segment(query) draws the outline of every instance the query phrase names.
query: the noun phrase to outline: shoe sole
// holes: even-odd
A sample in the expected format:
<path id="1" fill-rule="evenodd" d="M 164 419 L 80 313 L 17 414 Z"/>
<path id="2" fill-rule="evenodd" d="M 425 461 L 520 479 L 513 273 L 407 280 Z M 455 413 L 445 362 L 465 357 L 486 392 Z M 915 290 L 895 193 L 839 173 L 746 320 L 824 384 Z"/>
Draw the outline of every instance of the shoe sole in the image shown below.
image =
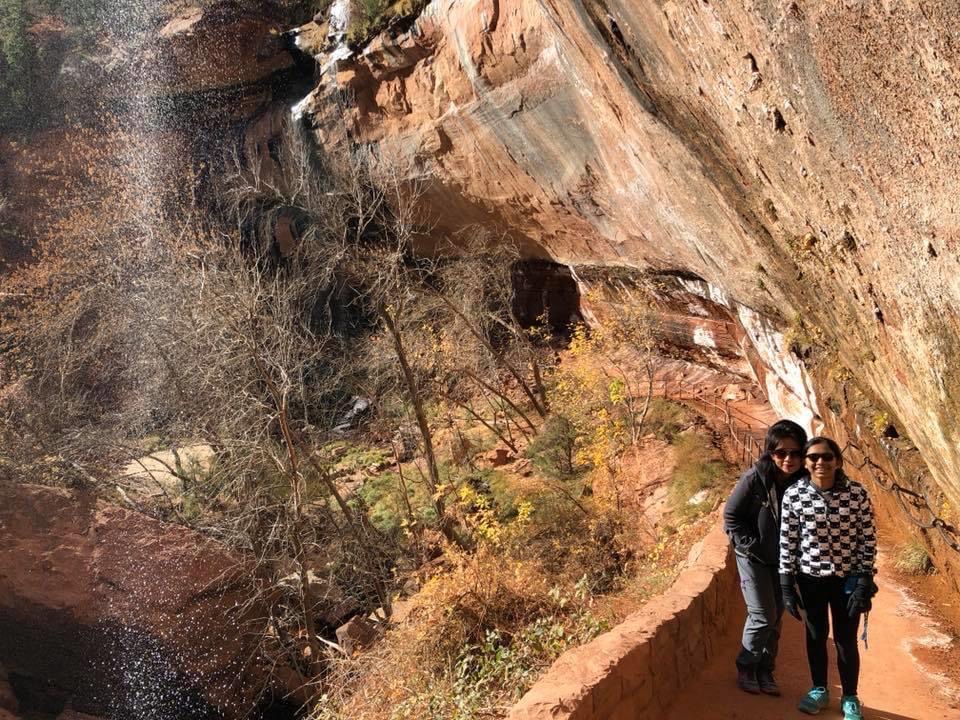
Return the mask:
<path id="1" fill-rule="evenodd" d="M 762 686 L 760 686 L 760 692 L 767 695 L 777 697 L 781 696 L 781 691 L 777 688 L 765 688 Z"/>
<path id="2" fill-rule="evenodd" d="M 799 705 L 798 704 L 797 710 L 803 713 L 810 715 L 818 715 L 826 706 L 820 706 L 813 709 Z"/>
<path id="3" fill-rule="evenodd" d="M 755 687 L 748 687 L 738 683 L 738 688 L 745 692 L 750 694 L 757 695 L 761 694 L 761 690 L 760 690 L 759 686 Z"/>

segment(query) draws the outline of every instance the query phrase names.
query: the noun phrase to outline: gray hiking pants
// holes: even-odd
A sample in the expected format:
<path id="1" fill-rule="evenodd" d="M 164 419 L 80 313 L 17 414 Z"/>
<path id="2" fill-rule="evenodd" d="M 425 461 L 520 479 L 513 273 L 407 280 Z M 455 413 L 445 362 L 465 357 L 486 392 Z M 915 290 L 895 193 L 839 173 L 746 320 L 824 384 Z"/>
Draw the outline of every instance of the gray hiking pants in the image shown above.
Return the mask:
<path id="1" fill-rule="evenodd" d="M 742 636 L 742 646 L 736 660 L 737 666 L 742 669 L 754 669 L 773 670 L 778 649 L 782 617 L 784 611 L 780 589 L 778 569 L 763 564 L 737 554 L 736 559 L 741 588 L 747 609 L 747 615 Z"/>

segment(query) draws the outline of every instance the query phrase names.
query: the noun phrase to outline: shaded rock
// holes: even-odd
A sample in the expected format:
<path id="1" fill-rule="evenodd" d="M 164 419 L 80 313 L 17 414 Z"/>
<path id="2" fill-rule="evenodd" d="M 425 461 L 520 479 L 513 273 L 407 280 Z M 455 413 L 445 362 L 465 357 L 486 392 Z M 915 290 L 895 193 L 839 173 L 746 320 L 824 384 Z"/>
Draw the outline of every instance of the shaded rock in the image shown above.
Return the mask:
<path id="1" fill-rule="evenodd" d="M 0 712 L 5 711 L 9 712 L 12 716 L 18 712 L 19 706 L 18 701 L 9 683 L 5 668 L 0 664 Z"/>
<path id="2" fill-rule="evenodd" d="M 70 709 L 65 709 L 57 718 L 57 720 L 103 720 L 96 716 L 86 714 Z"/>
<path id="3" fill-rule="evenodd" d="M 312 570 L 308 570 L 307 574 L 312 596 L 316 603 L 315 612 L 317 619 L 331 627 L 335 627 L 342 623 L 348 617 L 356 613 L 359 609 L 359 604 L 355 598 L 346 595 L 339 586 L 333 582 L 321 577 Z M 298 573 L 292 573 L 280 579 L 279 584 L 292 593 L 299 593 L 300 579 Z"/>
<path id="4" fill-rule="evenodd" d="M 125 714 L 129 703 L 164 697 L 188 712 L 206 713 L 205 708 L 218 708 L 225 718 L 240 718 L 248 711 L 267 680 L 255 649 L 262 609 L 244 608 L 248 590 L 241 565 L 223 547 L 186 528 L 168 525 L 103 501 L 90 494 L 30 485 L 0 485 L 0 661 L 23 682 L 43 688 L 44 694 L 63 703 L 73 697 L 73 707 L 96 715 Z"/>
<path id="5" fill-rule="evenodd" d="M 492 451 L 487 455 L 487 459 L 492 467 L 500 467 L 509 464 L 515 460 L 515 457 L 507 448 L 499 447 Z"/>
<path id="6" fill-rule="evenodd" d="M 336 630 L 337 642 L 347 655 L 352 655 L 373 642 L 377 636 L 377 628 L 367 619 L 358 615 Z"/>

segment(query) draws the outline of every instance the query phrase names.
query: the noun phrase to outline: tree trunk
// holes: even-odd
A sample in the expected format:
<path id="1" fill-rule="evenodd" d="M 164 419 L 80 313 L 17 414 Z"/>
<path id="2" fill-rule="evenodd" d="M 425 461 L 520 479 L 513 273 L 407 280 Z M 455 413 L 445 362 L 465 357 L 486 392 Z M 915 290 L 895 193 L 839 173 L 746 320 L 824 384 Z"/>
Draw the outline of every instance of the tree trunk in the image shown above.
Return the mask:
<path id="1" fill-rule="evenodd" d="M 425 459 L 427 464 L 427 484 L 440 526 L 441 531 L 450 542 L 460 543 L 447 516 L 443 499 L 438 491 L 440 484 L 439 468 L 436 459 L 432 436 L 415 376 L 409 363 L 400 332 L 393 317 L 385 307 L 381 306 L 376 309 L 391 336 L 399 364 L 402 371 L 423 443 Z"/>

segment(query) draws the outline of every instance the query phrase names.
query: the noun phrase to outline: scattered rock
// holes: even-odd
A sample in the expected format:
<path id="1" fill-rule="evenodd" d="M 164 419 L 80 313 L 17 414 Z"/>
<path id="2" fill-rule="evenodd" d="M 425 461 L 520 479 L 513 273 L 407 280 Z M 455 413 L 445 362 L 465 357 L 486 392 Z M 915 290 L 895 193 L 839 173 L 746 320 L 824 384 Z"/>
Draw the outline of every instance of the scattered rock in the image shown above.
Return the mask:
<path id="1" fill-rule="evenodd" d="M 533 474 L 533 469 L 532 462 L 526 458 L 521 458 L 514 463 L 510 469 L 514 473 L 527 478 Z"/>
<path id="2" fill-rule="evenodd" d="M 211 445 L 199 444 L 151 453 L 128 463 L 121 473 L 126 483 L 134 485 L 146 496 L 166 495 L 173 500 L 180 498 L 184 491 L 183 477 L 195 478 L 209 472 L 213 465 L 215 453 Z"/>
<path id="3" fill-rule="evenodd" d="M 502 447 L 498 447 L 488 454 L 487 459 L 492 467 L 500 467 L 508 464 L 516 459 L 514 455 L 506 448 Z"/>
<path id="4" fill-rule="evenodd" d="M 700 505 L 708 499 L 709 495 L 709 491 L 705 489 L 698 492 L 689 499 L 688 502 L 689 505 Z"/>
<path id="5" fill-rule="evenodd" d="M 368 620 L 361 616 L 356 616 L 336 630 L 337 642 L 346 654 L 351 656 L 374 641 L 377 636 L 376 627 Z"/>

